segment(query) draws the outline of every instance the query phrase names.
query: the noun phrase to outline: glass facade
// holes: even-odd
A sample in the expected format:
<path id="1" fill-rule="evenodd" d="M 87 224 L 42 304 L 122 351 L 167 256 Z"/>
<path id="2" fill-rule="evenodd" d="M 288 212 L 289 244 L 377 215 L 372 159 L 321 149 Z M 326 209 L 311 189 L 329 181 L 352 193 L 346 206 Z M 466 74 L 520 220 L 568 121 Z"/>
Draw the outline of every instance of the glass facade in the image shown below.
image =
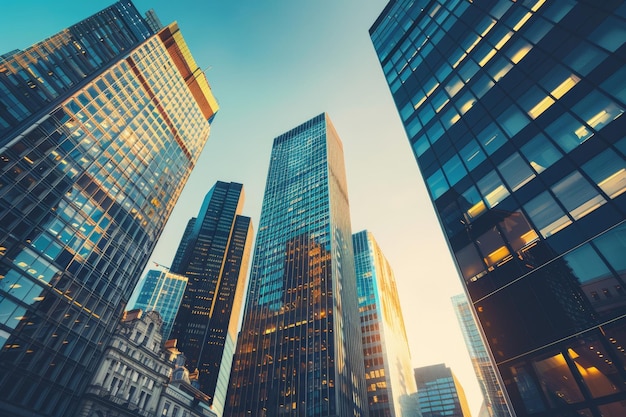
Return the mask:
<path id="1" fill-rule="evenodd" d="M 363 371 L 363 362 L 357 304 L 357 295 L 346 179 L 342 144 L 327 115 L 321 114 L 278 137 L 274 141 L 253 259 L 243 324 L 237 345 L 224 415 L 229 417 L 272 416 L 367 416 Z"/>
<path id="2" fill-rule="evenodd" d="M 414 369 L 414 375 L 417 386 L 417 396 L 422 417 L 471 417 L 464 391 L 452 371 L 443 364 L 437 364 Z"/>
<path id="3" fill-rule="evenodd" d="M 0 102 L 0 261 L 0 409 L 14 415 L 70 416 L 119 319 L 175 203 L 209 135 L 209 122 L 217 109 L 206 80 L 191 58 L 180 58 L 187 49 L 176 23 L 151 36 L 131 3 L 123 1 L 30 48 L 5 55 L 0 63 Z"/>
<path id="4" fill-rule="evenodd" d="M 510 411 L 503 393 L 502 387 L 496 375 L 493 364 L 485 345 L 481 337 L 479 329 L 475 320 L 467 297 L 463 293 L 452 297 L 452 303 L 463 334 L 464 339 L 484 400 L 484 405 L 489 417 L 511 417 Z"/>
<path id="5" fill-rule="evenodd" d="M 163 321 L 161 332 L 163 340 L 168 340 L 177 313 L 188 281 L 188 279 L 184 276 L 161 270 L 149 270 L 144 278 L 135 303 L 132 309 L 140 309 L 145 312 L 156 311 L 160 314 Z"/>
<path id="6" fill-rule="evenodd" d="M 250 217 L 240 216 L 244 202 L 243 184 L 218 181 L 207 194 L 197 218 L 190 219 L 172 266 L 172 272 L 184 275 L 189 279 L 170 337 L 178 340 L 177 348 L 187 357 L 186 367 L 191 370 L 199 369 L 198 381 L 200 390 L 207 394 L 215 410 L 220 415 L 224 404 L 242 307 L 253 233 Z"/>
<path id="7" fill-rule="evenodd" d="M 407 338 L 399 298 L 392 268 L 371 233 L 365 230 L 353 235 L 353 242 L 356 273 L 365 370 L 365 379 L 368 399 L 369 417 L 418 417 L 418 408 L 411 396 L 416 390 Z"/>
<path id="8" fill-rule="evenodd" d="M 566 414 L 615 416 L 626 414 L 626 357 L 622 348 L 626 342 L 626 264 L 621 260 L 626 240 L 626 118 L 622 117 L 626 104 L 625 75 L 626 5 L 622 0 L 595 1 L 545 0 L 506 1 L 502 0 L 391 1 L 369 31 L 418 164 L 458 268 L 517 416 Z"/>

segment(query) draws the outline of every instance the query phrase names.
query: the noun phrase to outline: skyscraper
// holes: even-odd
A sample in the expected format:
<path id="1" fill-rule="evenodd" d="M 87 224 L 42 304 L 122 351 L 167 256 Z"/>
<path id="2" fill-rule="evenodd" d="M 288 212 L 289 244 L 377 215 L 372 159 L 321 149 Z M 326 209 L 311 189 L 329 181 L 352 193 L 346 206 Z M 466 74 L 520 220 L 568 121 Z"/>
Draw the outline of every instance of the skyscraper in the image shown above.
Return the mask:
<path id="1" fill-rule="evenodd" d="M 443 364 L 437 364 L 414 369 L 414 375 L 417 386 L 417 394 L 420 410 L 423 417 L 471 417 L 468 404 L 462 387 L 455 376 L 450 369 Z"/>
<path id="2" fill-rule="evenodd" d="M 483 394 L 485 408 L 490 417 L 511 417 L 502 388 L 495 373 L 495 370 L 488 352 L 479 332 L 479 329 L 472 313 L 469 302 L 464 294 L 459 294 L 451 298 L 452 302 L 469 354 L 480 388 Z"/>
<path id="3" fill-rule="evenodd" d="M 0 61 L 0 411 L 10 415 L 69 416 L 72 411 L 123 311 L 173 207 L 209 135 L 209 122 L 218 108 L 205 77 L 194 61 L 176 24 L 172 24 L 153 35 L 131 2 L 122 1 L 23 51 L 12 51 Z"/>
<path id="4" fill-rule="evenodd" d="M 626 249 L 626 140 L 624 136 L 626 99 L 625 78 L 626 5 L 622 0 L 590 1 L 531 0 L 527 1 L 391 0 L 369 31 L 422 175 L 466 289 L 517 416 L 568 414 L 603 416 L 626 415 L 626 264 L 623 254 Z"/>
<path id="5" fill-rule="evenodd" d="M 369 417 L 405 417 L 417 415 L 417 404 L 413 403 L 411 395 L 415 393 L 416 388 L 400 302 L 393 272 L 390 265 L 372 234 L 366 230 L 353 234 L 353 241 L 360 317 L 365 367 L 365 376 L 369 410 Z"/>
<path id="6" fill-rule="evenodd" d="M 190 220 L 184 234 L 172 266 L 172 272 L 184 275 L 189 279 L 170 337 L 178 340 L 177 348 L 185 354 L 190 372 L 198 368 L 200 389 L 208 395 L 217 412 L 220 415 L 225 399 L 241 313 L 253 233 L 250 218 L 240 215 L 244 202 L 243 184 L 218 181 L 207 194 L 197 217 Z"/>
<path id="7" fill-rule="evenodd" d="M 254 255 L 243 323 L 233 364 L 225 416 L 240 417 L 283 416 L 367 416 L 362 352 L 347 188 L 342 144 L 328 116 L 321 114 L 274 139 Z"/>
<path id="8" fill-rule="evenodd" d="M 168 340 L 172 329 L 173 324 L 183 297 L 188 281 L 187 277 L 169 272 L 165 270 L 149 270 L 146 274 L 140 288 L 138 290 L 137 298 L 132 309 L 140 309 L 145 312 L 153 311 L 157 311 L 160 315 L 163 321 L 161 332 L 163 340 Z"/>

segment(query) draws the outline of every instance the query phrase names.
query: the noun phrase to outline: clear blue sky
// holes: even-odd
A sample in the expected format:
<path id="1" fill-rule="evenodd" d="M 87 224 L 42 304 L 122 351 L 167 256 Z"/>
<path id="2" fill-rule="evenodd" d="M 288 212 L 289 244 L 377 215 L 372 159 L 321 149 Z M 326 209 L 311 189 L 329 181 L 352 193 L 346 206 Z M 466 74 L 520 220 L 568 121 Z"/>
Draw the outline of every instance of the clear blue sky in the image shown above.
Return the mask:
<path id="1" fill-rule="evenodd" d="M 196 215 L 206 192 L 217 180 L 242 182 L 246 196 L 244 214 L 250 216 L 257 229 L 273 138 L 324 111 L 328 112 L 344 145 L 353 233 L 367 228 L 373 233 L 394 270 L 400 294 L 414 367 L 444 362 L 451 367 L 464 387 L 475 417 L 482 400 L 449 298 L 462 291 L 460 282 L 381 70 L 368 34 L 368 29 L 385 6 L 387 0 L 242 0 L 236 1 L 134 0 L 141 13 L 153 8 L 164 24 L 177 21 L 193 55 L 206 74 L 221 107 L 214 121 L 211 136 L 151 258 L 160 264 L 169 265 L 188 219 Z M 94 13 L 111 4 L 114 0 L 24 0 L 17 2 L 4 1 L 0 7 L 0 54 L 18 48 L 23 49 Z"/>

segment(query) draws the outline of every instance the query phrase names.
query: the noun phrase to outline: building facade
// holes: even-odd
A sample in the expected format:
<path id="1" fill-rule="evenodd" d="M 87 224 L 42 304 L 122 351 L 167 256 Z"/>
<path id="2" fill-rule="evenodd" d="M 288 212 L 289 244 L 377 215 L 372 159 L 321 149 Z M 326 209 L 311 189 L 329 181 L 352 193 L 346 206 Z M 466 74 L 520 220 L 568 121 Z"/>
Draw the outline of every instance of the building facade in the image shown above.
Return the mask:
<path id="1" fill-rule="evenodd" d="M 199 369 L 198 381 L 200 390 L 208 395 L 211 403 L 220 414 L 224 404 L 242 307 L 252 242 L 252 226 L 250 218 L 241 215 L 244 202 L 243 185 L 236 183 L 229 183 L 218 181 L 207 194 L 197 217 L 189 221 L 172 266 L 172 271 L 185 276 L 189 279 L 170 337 L 177 339 L 178 347 L 187 358 L 187 367 L 191 370 Z"/>
<path id="2" fill-rule="evenodd" d="M 485 415 L 492 417 L 511 417 L 508 405 L 491 359 L 481 336 L 480 331 L 476 322 L 468 300 L 464 293 L 452 297 L 452 304 L 460 326 L 463 336 L 484 400 Z"/>
<path id="3" fill-rule="evenodd" d="M 209 135 L 209 122 L 218 109 L 206 79 L 195 63 L 176 24 L 170 25 L 153 35 L 130 1 L 122 1 L 23 51 L 2 55 L 0 70 L 0 410 L 10 415 L 70 416 L 127 303 L 173 207 Z"/>
<path id="4" fill-rule="evenodd" d="M 527 1 L 391 0 L 369 31 L 384 73 L 449 246 L 506 390 L 517 416 L 548 416 L 570 413 L 586 416 L 626 416 L 626 304 L 624 251 L 626 247 L 626 140 L 624 136 L 626 99 L 625 78 L 626 5 L 622 0 L 594 1 L 531 0 Z"/>
<path id="5" fill-rule="evenodd" d="M 468 404 L 462 387 L 451 370 L 443 364 L 437 364 L 414 369 L 414 376 L 417 387 L 417 396 L 420 410 L 423 417 L 471 417 Z"/>
<path id="6" fill-rule="evenodd" d="M 390 265 L 372 234 L 366 230 L 353 234 L 353 242 L 363 350 L 369 417 L 417 417 L 417 406 L 412 399 L 416 389 L 405 327 L 394 275 Z"/>
<path id="7" fill-rule="evenodd" d="M 188 282 L 187 277 L 164 270 L 149 270 L 146 274 L 139 290 L 133 309 L 140 309 L 146 312 L 153 311 L 157 311 L 160 315 L 163 321 L 162 330 L 162 336 L 163 340 L 168 340 L 180 305 Z"/>
<path id="8" fill-rule="evenodd" d="M 363 363 L 348 198 L 342 144 L 327 114 L 321 114 L 274 139 L 249 284 L 243 323 L 237 345 L 224 416 L 235 417 L 296 416 L 367 416 L 367 401 L 365 396 Z"/>
<path id="9" fill-rule="evenodd" d="M 135 309 L 125 313 L 104 353 L 97 370 L 85 391 L 76 417 L 217 417 L 208 404 L 208 397 L 190 384 L 188 371 L 184 366 L 184 356 L 173 347 L 164 346 L 161 331 L 163 322 L 158 312 L 152 311 L 145 313 L 141 310 Z"/>

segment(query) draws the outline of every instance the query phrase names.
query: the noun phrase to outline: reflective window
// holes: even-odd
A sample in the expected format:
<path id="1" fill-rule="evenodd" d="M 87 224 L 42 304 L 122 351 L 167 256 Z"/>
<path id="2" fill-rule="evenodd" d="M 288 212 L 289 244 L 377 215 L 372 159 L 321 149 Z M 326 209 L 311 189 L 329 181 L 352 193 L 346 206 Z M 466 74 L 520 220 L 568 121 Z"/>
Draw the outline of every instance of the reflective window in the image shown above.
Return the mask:
<path id="1" fill-rule="evenodd" d="M 438 198 L 440 196 L 448 190 L 449 186 L 447 182 L 441 169 L 439 169 L 432 175 L 426 181 L 429 189 L 434 199 Z"/>
<path id="2" fill-rule="evenodd" d="M 479 165 L 483 161 L 487 158 L 485 154 L 476 141 L 472 139 L 469 144 L 464 147 L 459 153 L 468 170 L 470 171 Z"/>
<path id="3" fill-rule="evenodd" d="M 486 211 L 486 206 L 481 197 L 477 189 L 473 186 L 472 186 L 463 193 L 460 199 L 460 204 L 463 209 L 466 213 L 468 217 L 468 220 L 474 219 Z"/>
<path id="4" fill-rule="evenodd" d="M 543 359 L 533 361 L 533 366 L 545 395 L 548 399 L 553 407 L 560 406 L 561 401 L 565 402 L 569 404 L 583 401 L 583 396 L 568 366 L 562 353 L 558 353 L 547 356 Z"/>
<path id="5" fill-rule="evenodd" d="M 506 143 L 507 139 L 503 132 L 501 131 L 495 123 L 492 123 L 477 135 L 477 138 L 488 155 L 491 155 L 505 143 Z"/>
<path id="6" fill-rule="evenodd" d="M 526 204 L 524 208 L 532 221 L 539 230 L 541 235 L 546 238 L 556 233 L 572 223 L 571 219 L 567 216 L 547 190 Z"/>
<path id="7" fill-rule="evenodd" d="M 592 179 L 610 198 L 614 198 L 626 191 L 626 161 L 610 148 L 603 152 L 582 166 L 584 172 L 588 174 Z"/>
<path id="8" fill-rule="evenodd" d="M 535 175 L 526 162 L 522 159 L 518 153 L 515 153 L 498 165 L 498 170 L 511 190 L 515 191 L 520 188 L 535 177 Z"/>
<path id="9" fill-rule="evenodd" d="M 532 168 L 539 174 L 561 158 L 563 154 L 542 134 L 540 134 L 521 147 L 521 151 L 528 160 Z"/>
<path id="10" fill-rule="evenodd" d="M 607 92 L 613 96 L 619 99 L 624 103 L 626 103 L 626 83 L 624 83 L 624 79 L 626 79 L 626 67 L 623 67 L 618 70 L 610 77 L 601 84 L 602 88 Z"/>
<path id="11" fill-rule="evenodd" d="M 610 16 L 600 25 L 589 37 L 590 40 L 600 46 L 614 53 L 626 40 L 626 29 L 624 26 L 623 22 L 614 17 Z"/>
<path id="12" fill-rule="evenodd" d="M 494 170 L 489 173 L 476 183 L 488 206 L 490 208 L 495 206 L 510 194 L 508 190 L 502 182 L 496 171 Z"/>
<path id="13" fill-rule="evenodd" d="M 582 119 L 592 128 L 596 131 L 600 131 L 603 127 L 621 115 L 624 110 L 606 96 L 597 91 L 593 91 L 575 105 L 571 110 Z"/>
<path id="14" fill-rule="evenodd" d="M 529 122 L 529 120 L 524 113 L 519 110 L 517 106 L 513 105 L 497 117 L 498 122 L 500 125 L 510 137 L 512 137 L 524 128 Z"/>
<path id="15" fill-rule="evenodd" d="M 626 225 L 621 225 L 617 227 L 593 240 L 593 242 L 610 265 L 622 278 L 626 278 L 626 256 L 623 255 L 626 254 Z"/>
<path id="16" fill-rule="evenodd" d="M 541 398 L 541 394 L 535 380 L 528 369 L 523 365 L 518 365 L 510 368 L 512 376 L 525 408 L 528 413 L 536 413 L 545 410 L 545 406 Z"/>
<path id="17" fill-rule="evenodd" d="M 589 42 L 584 41 L 579 43 L 575 49 L 570 54 L 565 57 L 564 62 L 580 74 L 584 76 L 588 75 L 590 72 L 606 59 L 608 54 Z"/>
<path id="18" fill-rule="evenodd" d="M 462 273 L 465 280 L 474 281 L 485 273 L 485 267 L 479 254 L 473 244 L 471 244 L 456 252 L 455 256 Z"/>
<path id="19" fill-rule="evenodd" d="M 428 141 L 426 136 L 422 136 L 417 139 L 413 145 L 413 149 L 415 154 L 419 157 L 420 156 L 427 150 L 430 148 L 430 144 Z"/>
<path id="20" fill-rule="evenodd" d="M 505 218 L 499 223 L 500 229 L 511 247 L 515 252 L 519 252 L 538 240 L 538 236 L 537 234 L 521 211 L 515 211 Z"/>
<path id="21" fill-rule="evenodd" d="M 556 196 L 561 202 L 575 220 L 580 219 L 606 202 L 606 201 L 582 176 L 579 172 L 574 172 L 556 184 L 551 187 Z"/>
<path id="22" fill-rule="evenodd" d="M 464 167 L 458 155 L 454 155 L 443 165 L 443 169 L 448 180 L 450 185 L 453 186 L 460 180 L 466 176 L 467 172 Z"/>
<path id="23" fill-rule="evenodd" d="M 569 114 L 565 113 L 546 128 L 546 131 L 550 137 L 554 139 L 564 152 L 568 152 L 575 148 L 592 136 L 593 132 L 580 122 L 575 119 Z"/>
<path id="24" fill-rule="evenodd" d="M 477 239 L 477 243 L 483 256 L 483 260 L 488 267 L 497 266 L 511 259 L 512 257 L 509 250 L 506 246 L 500 234 L 496 228 L 492 228 Z"/>

